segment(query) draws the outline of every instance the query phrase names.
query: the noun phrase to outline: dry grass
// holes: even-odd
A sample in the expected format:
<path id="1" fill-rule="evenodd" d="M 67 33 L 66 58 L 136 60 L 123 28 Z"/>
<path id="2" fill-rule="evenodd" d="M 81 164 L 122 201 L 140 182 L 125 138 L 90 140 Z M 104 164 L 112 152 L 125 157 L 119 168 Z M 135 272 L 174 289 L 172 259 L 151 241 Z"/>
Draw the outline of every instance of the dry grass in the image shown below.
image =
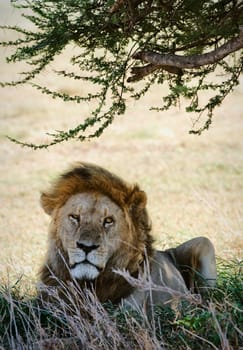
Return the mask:
<path id="1" fill-rule="evenodd" d="M 243 84 L 225 101 L 225 103 L 217 112 L 211 129 L 200 137 L 187 134 L 191 124 L 190 117 L 178 108 L 164 113 L 149 112 L 149 106 L 158 104 L 162 97 L 158 88 L 154 88 L 145 99 L 135 104 L 132 100 L 125 115 L 117 118 L 112 126 L 97 140 L 87 143 L 71 142 L 56 146 L 47 151 L 35 151 L 17 146 L 6 139 L 5 134 L 24 140 L 42 142 L 48 138 L 44 133 L 59 129 L 66 129 L 75 125 L 89 115 L 92 107 L 89 103 L 77 106 L 52 99 L 37 92 L 30 87 L 8 88 L 1 89 L 0 128 L 1 170 L 0 193 L 1 198 L 0 217 L 1 226 L 0 237 L 1 257 L 0 274 L 6 277 L 6 270 L 12 278 L 23 273 L 27 279 L 36 279 L 36 274 L 46 248 L 48 218 L 39 207 L 39 194 L 57 174 L 61 172 L 74 161 L 81 160 L 97 163 L 111 170 L 131 182 L 137 181 L 148 195 L 150 213 L 153 221 L 154 233 L 161 247 L 166 247 L 199 235 L 204 235 L 210 238 L 215 244 L 217 255 L 223 258 L 242 257 L 243 247 L 242 221 L 243 215 L 243 137 L 242 106 Z M 61 90 L 76 92 L 85 91 L 87 87 L 54 80 L 46 72 L 39 78 L 49 82 L 51 87 Z M 0 23 L 18 23 L 22 21 L 4 0 L 0 2 Z M 1 80 L 13 79 L 20 67 L 5 65 L 4 56 L 8 53 L 7 49 L 2 49 L 0 70 Z M 65 62 L 64 58 L 59 58 L 53 65 L 58 66 Z"/>
<path id="2" fill-rule="evenodd" d="M 224 263 L 219 274 L 218 287 L 207 295 L 207 302 L 201 303 L 199 298 L 189 295 L 185 296 L 187 300 L 182 302 L 179 309 L 173 310 L 169 307 L 156 306 L 149 317 L 144 313 L 122 307 L 115 307 L 110 303 L 101 305 L 91 291 L 80 291 L 75 281 L 65 286 L 60 280 L 66 301 L 62 301 L 55 290 L 50 291 L 53 303 L 43 302 L 30 296 L 28 290 L 21 295 L 18 285 L 4 287 L 0 286 L 0 349 L 8 350 L 38 350 L 99 349 L 108 350 L 112 349 L 127 350 L 133 349 L 140 350 L 205 350 L 241 350 L 243 343 L 242 327 L 243 323 L 242 312 L 242 281 L 239 273 L 240 265 L 235 263 L 231 265 Z M 162 288 L 143 281 L 136 280 L 143 288 Z M 172 298 L 178 298 L 172 293 Z"/>

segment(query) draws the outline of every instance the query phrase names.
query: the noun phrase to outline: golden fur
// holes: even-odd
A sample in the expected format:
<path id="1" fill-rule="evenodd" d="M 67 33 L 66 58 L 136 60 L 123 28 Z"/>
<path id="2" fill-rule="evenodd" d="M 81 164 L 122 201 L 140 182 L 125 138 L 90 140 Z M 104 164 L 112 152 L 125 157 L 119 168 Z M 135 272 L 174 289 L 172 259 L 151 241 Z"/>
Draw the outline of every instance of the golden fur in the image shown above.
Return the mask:
<path id="1" fill-rule="evenodd" d="M 196 238 L 176 248 L 163 252 L 155 251 L 152 246 L 151 225 L 146 208 L 147 201 L 145 192 L 141 191 L 138 185 L 130 185 L 103 168 L 87 163 L 79 163 L 71 170 L 62 175 L 50 189 L 41 195 L 41 203 L 43 208 L 51 217 L 51 222 L 49 236 L 49 245 L 45 263 L 40 272 L 41 281 L 48 286 L 56 286 L 59 280 L 65 283 L 75 278 L 81 288 L 89 286 L 97 295 L 101 302 L 109 300 L 115 303 L 125 299 L 128 303 L 143 305 L 149 296 L 132 287 L 123 276 L 117 274 L 114 270 L 127 270 L 133 278 L 144 273 L 149 269 L 154 282 L 184 293 L 193 286 L 195 269 L 199 273 L 206 283 L 213 286 L 216 278 L 214 250 L 210 241 L 205 238 Z M 154 302 L 166 302 L 171 296 L 163 292 L 153 292 Z"/>

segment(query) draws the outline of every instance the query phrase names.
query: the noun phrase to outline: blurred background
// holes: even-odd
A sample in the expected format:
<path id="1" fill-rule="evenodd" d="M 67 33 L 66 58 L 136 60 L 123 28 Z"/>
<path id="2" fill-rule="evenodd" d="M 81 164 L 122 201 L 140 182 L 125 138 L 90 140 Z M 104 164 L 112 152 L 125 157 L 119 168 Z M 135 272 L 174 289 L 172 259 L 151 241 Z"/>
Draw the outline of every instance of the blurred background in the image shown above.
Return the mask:
<path id="1" fill-rule="evenodd" d="M 136 182 L 146 191 L 148 198 L 148 208 L 153 224 L 153 231 L 157 246 L 163 249 L 180 243 L 195 236 L 207 236 L 215 244 L 217 257 L 224 259 L 242 259 L 243 253 L 243 117 L 243 75 L 240 86 L 226 99 L 221 107 L 216 110 L 212 126 L 200 136 L 188 135 L 192 124 L 191 115 L 185 113 L 182 106 L 166 112 L 149 111 L 150 106 L 159 105 L 163 95 L 162 87 L 154 87 L 146 97 L 137 102 L 131 100 L 125 115 L 117 117 L 111 127 L 98 139 L 88 142 L 71 141 L 43 150 L 36 151 L 18 146 L 7 139 L 6 134 L 22 141 L 41 143 L 48 141 L 46 133 L 58 130 L 66 130 L 75 126 L 89 116 L 93 108 L 92 103 L 75 104 L 62 102 L 43 95 L 30 86 L 9 87 L 1 88 L 0 101 L 0 262 L 0 278 L 15 278 L 21 276 L 26 279 L 36 281 L 36 275 L 46 250 L 49 217 L 41 209 L 39 203 L 40 192 L 49 186 L 50 182 L 73 163 L 80 160 L 96 163 L 119 175 L 131 183 Z M 82 83 L 76 84 L 53 78 L 49 71 L 45 71 L 38 79 L 39 84 L 43 80 L 52 90 L 77 94 L 85 93 L 89 87 Z M 12 51 L 8 48 L 1 48 L 0 81 L 11 81 L 17 78 L 17 73 L 24 70 L 24 64 L 7 64 L 5 59 Z M 2 0 L 0 4 L 0 25 L 28 25 L 16 9 L 11 8 L 10 1 Z M 72 53 L 73 47 L 68 47 L 66 51 L 52 63 L 53 70 L 65 66 L 68 51 Z M 0 40 L 12 40 L 17 37 L 14 31 L 0 30 Z"/>

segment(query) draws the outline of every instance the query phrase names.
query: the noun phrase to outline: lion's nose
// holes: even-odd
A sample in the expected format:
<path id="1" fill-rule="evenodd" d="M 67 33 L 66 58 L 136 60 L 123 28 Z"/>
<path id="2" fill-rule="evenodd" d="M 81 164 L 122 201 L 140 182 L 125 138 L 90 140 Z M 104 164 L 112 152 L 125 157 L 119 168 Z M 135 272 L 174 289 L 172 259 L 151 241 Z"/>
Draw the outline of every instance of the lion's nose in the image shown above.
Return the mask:
<path id="1" fill-rule="evenodd" d="M 96 249 L 100 246 L 98 245 L 90 245 L 78 242 L 77 243 L 77 247 L 81 249 L 87 254 L 91 252 L 91 251 Z"/>

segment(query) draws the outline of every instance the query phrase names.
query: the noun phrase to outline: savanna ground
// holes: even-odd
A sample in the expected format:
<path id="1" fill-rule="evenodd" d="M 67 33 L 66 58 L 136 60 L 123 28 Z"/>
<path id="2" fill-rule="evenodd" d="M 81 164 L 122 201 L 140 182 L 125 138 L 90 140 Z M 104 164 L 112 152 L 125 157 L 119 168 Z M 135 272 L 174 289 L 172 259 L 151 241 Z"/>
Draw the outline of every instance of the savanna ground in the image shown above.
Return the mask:
<path id="1" fill-rule="evenodd" d="M 184 113 L 182 106 L 167 112 L 153 112 L 148 109 L 162 99 L 162 91 L 155 87 L 143 100 L 136 102 L 130 101 L 129 107 L 125 115 L 117 118 L 109 129 L 97 140 L 82 143 L 73 141 L 52 147 L 48 150 L 40 150 L 36 151 L 18 146 L 6 139 L 5 134 L 24 141 L 39 143 L 49 140 L 46 132 L 67 129 L 77 124 L 90 114 L 93 106 L 89 103 L 77 105 L 52 99 L 39 93 L 31 87 L 5 88 L 1 89 L 0 105 L 0 164 L 1 168 L 0 189 L 0 253 L 0 280 L 13 282 L 21 277 L 22 281 L 35 284 L 37 272 L 45 253 L 47 240 L 48 218 L 41 209 L 39 203 L 40 192 L 48 186 L 50 181 L 74 162 L 82 160 L 99 164 L 118 174 L 130 182 L 138 182 L 148 195 L 148 206 L 153 225 L 153 231 L 158 245 L 163 249 L 196 236 L 202 235 L 211 239 L 215 246 L 217 257 L 226 260 L 230 259 L 241 261 L 243 254 L 243 110 L 243 75 L 241 84 L 216 112 L 212 127 L 200 136 L 188 135 L 192 123 L 190 115 Z M 64 92 L 79 93 L 86 92 L 87 86 L 68 82 L 53 80 L 46 71 L 37 81 L 41 83 L 43 79 L 53 89 Z M 6 0 L 0 2 L 0 19 L 2 24 L 21 24 L 24 20 L 13 10 Z M 10 50 L 1 49 L 0 76 L 2 81 L 12 80 L 23 66 L 19 65 L 7 65 L 3 59 Z M 65 54 L 52 63 L 53 68 L 60 67 L 65 63 Z M 1 39 L 13 38 L 14 34 L 1 31 Z"/>

